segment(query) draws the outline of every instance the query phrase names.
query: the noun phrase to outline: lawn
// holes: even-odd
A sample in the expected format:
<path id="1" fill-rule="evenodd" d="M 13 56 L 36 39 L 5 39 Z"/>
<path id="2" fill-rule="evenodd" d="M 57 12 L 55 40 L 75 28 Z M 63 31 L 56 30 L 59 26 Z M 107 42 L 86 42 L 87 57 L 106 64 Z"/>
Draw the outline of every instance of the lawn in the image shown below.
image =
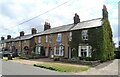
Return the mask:
<path id="1" fill-rule="evenodd" d="M 57 63 L 51 62 L 53 63 L 49 63 L 45 62 L 47 63 L 38 64 L 34 64 L 34 66 L 38 67 L 52 70 L 62 72 L 74 72 L 74 73 L 88 70 L 90 67 L 91 66 L 79 65 L 70 64 L 62 63 Z"/>

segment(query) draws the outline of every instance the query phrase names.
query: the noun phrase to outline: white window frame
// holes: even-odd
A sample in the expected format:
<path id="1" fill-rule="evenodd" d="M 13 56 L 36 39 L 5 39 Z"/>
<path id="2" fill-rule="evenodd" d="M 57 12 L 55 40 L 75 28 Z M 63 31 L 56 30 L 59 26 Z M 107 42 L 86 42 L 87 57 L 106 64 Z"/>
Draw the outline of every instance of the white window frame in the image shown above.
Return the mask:
<path id="1" fill-rule="evenodd" d="M 46 42 L 48 42 L 48 35 L 46 35 Z"/>
<path id="2" fill-rule="evenodd" d="M 82 39 L 84 40 L 88 40 L 88 30 L 82 30 Z"/>
<path id="3" fill-rule="evenodd" d="M 24 40 L 24 44 L 26 44 L 27 40 Z"/>
<path id="4" fill-rule="evenodd" d="M 62 46 L 56 47 L 55 45 L 54 50 L 54 55 L 57 56 L 63 56 L 64 54 L 64 46 Z M 58 53 L 57 54 L 57 52 L 58 52 Z"/>
<path id="5" fill-rule="evenodd" d="M 87 50 L 82 52 L 86 52 L 86 56 L 84 57 L 91 57 L 91 46 L 86 45 L 88 46 L 83 45 L 85 46 L 79 46 L 78 52 L 78 56 L 81 57 L 83 57 L 81 53 L 81 49 L 84 49 L 82 50 L 86 49 Z"/>
<path id="6" fill-rule="evenodd" d="M 35 50 L 36 52 L 36 54 L 41 54 L 41 47 L 37 46 Z"/>
<path id="7" fill-rule="evenodd" d="M 41 36 L 39 36 L 38 39 L 38 43 L 41 43 Z"/>
<path id="8" fill-rule="evenodd" d="M 50 33 L 49 38 L 49 43 L 52 43 L 52 35 Z"/>
<path id="9" fill-rule="evenodd" d="M 72 41 L 72 32 L 69 32 L 69 41 Z"/>
<path id="10" fill-rule="evenodd" d="M 16 43 L 12 42 L 12 46 L 14 46 L 14 44 Z"/>
<path id="11" fill-rule="evenodd" d="M 17 42 L 19 43 L 19 46 L 21 46 L 21 41 Z"/>

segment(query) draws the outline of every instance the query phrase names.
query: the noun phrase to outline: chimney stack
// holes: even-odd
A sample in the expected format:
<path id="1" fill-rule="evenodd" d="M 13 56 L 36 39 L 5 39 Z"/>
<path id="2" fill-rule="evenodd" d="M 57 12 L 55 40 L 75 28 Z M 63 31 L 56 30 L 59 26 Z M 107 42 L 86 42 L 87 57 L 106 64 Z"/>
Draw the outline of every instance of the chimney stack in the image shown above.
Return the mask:
<path id="1" fill-rule="evenodd" d="M 1 40 L 4 40 L 4 37 L 1 37 Z"/>
<path id="2" fill-rule="evenodd" d="M 38 31 L 34 28 L 32 28 L 31 32 L 32 34 L 36 34 L 37 32 Z"/>
<path id="3" fill-rule="evenodd" d="M 44 31 L 51 28 L 50 23 L 46 22 L 45 21 L 44 27 Z"/>
<path id="4" fill-rule="evenodd" d="M 21 31 L 20 34 L 20 36 L 24 36 L 24 31 Z"/>
<path id="5" fill-rule="evenodd" d="M 107 9 L 105 5 L 103 5 L 102 13 L 103 19 L 108 19 L 108 13 Z"/>
<path id="6" fill-rule="evenodd" d="M 11 39 L 11 35 L 7 35 L 7 39 Z"/>
<path id="7" fill-rule="evenodd" d="M 74 18 L 74 23 L 75 25 L 79 23 L 80 23 L 80 19 L 78 14 L 76 12 Z"/>

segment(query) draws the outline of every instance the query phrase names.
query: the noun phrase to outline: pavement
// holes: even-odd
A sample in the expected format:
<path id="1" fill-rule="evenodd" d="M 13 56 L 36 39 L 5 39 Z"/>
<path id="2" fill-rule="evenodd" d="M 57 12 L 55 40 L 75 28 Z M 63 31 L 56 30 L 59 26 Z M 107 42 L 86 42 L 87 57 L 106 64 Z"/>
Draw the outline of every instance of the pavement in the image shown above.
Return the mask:
<path id="1" fill-rule="evenodd" d="M 119 58 L 118 67 L 118 71 L 119 77 L 120 77 L 120 60 Z"/>
<path id="2" fill-rule="evenodd" d="M 116 60 L 106 62 L 99 65 L 89 70 L 83 72 L 75 73 L 78 75 L 118 75 L 118 59 L 114 59 Z"/>

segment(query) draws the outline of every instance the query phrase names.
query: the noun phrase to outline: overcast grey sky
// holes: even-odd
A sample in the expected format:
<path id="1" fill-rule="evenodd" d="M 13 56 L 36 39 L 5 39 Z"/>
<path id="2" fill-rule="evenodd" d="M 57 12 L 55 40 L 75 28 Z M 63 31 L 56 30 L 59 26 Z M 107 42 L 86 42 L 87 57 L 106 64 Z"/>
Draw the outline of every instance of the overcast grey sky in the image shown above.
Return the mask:
<path id="1" fill-rule="evenodd" d="M 92 19 L 97 18 L 101 18 L 102 16 L 102 8 L 104 3 L 107 6 L 109 14 L 109 18 L 113 33 L 113 38 L 115 43 L 119 42 L 118 41 L 118 0 L 68 0 L 70 1 L 66 0 L 0 0 L 0 36 L 4 36 L 5 37 L 9 34 L 13 36 L 11 37 L 15 37 L 18 36 L 20 31 L 25 31 L 25 34 L 29 34 L 31 31 L 30 29 L 34 27 L 37 28 L 38 32 L 43 31 L 43 25 L 45 21 L 51 22 L 50 23 L 52 27 L 54 27 L 61 26 L 61 25 L 73 23 L 73 19 L 74 13 L 78 13 L 80 17 L 81 21 L 89 20 Z M 65 4 L 56 9 L 53 10 L 39 17 L 24 24 L 18 26 L 18 24 L 26 20 L 43 13 L 67 1 L 69 2 Z"/>

